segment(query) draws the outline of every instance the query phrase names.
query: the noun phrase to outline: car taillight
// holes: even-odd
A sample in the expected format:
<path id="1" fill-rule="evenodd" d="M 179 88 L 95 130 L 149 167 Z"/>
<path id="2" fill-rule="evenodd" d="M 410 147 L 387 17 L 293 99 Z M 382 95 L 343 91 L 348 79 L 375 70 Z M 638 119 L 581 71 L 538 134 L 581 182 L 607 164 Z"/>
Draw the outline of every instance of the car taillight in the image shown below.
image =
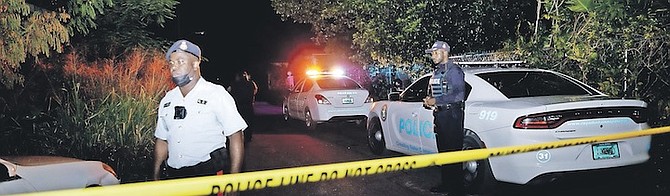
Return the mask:
<path id="1" fill-rule="evenodd" d="M 103 169 L 110 173 L 111 174 L 115 177 L 118 178 L 117 174 L 115 172 L 112 167 L 104 163 L 102 163 L 102 165 Z"/>
<path id="2" fill-rule="evenodd" d="M 331 103 L 325 96 L 318 94 L 316 95 L 315 96 L 315 97 L 317 104 L 323 104 L 330 105 Z"/>
<path id="3" fill-rule="evenodd" d="M 374 101 L 373 97 L 369 96 L 368 96 L 365 101 L 365 103 L 373 103 Z"/>
<path id="4" fill-rule="evenodd" d="M 517 118 L 516 122 L 515 120 L 514 128 L 527 129 L 545 129 L 557 127 L 561 122 L 562 115 L 544 115 L 542 116 L 529 116 Z"/>
<path id="5" fill-rule="evenodd" d="M 558 111 L 547 113 L 543 113 L 535 114 L 519 117 L 514 121 L 513 127 L 520 129 L 550 129 L 555 128 L 568 121 L 575 120 L 620 117 L 627 117 L 631 119 L 636 123 L 642 123 L 647 122 L 646 109 L 638 107 L 607 107 L 605 108 L 593 108 L 570 110 Z"/>

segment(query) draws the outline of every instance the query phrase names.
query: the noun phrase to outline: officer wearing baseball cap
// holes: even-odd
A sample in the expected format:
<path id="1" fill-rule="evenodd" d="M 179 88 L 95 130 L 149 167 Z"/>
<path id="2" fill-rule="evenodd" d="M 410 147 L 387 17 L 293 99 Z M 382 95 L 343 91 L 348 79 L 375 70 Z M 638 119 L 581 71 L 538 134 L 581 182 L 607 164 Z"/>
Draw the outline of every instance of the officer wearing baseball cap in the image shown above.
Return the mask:
<path id="1" fill-rule="evenodd" d="M 431 54 L 431 59 L 436 66 L 430 81 L 429 96 L 424 99 L 424 106 L 433 110 L 434 122 L 434 129 L 438 151 L 443 152 L 457 151 L 462 149 L 463 145 L 464 131 L 464 103 L 465 87 L 464 74 L 461 68 L 449 59 L 450 46 L 445 41 L 436 41 L 432 46 L 424 51 Z M 431 188 L 431 192 L 446 193 L 450 196 L 455 195 L 465 195 L 463 176 L 462 163 L 455 163 L 441 166 L 441 183 L 435 187 Z"/>
<path id="2" fill-rule="evenodd" d="M 443 50 L 448 54 L 450 51 L 450 47 L 446 42 L 442 41 L 436 41 L 432 46 L 432 47 L 426 50 L 425 49 L 425 53 L 432 53 L 433 51 L 440 50 L 440 49 Z"/>
<path id="3" fill-rule="evenodd" d="M 176 178 L 211 175 L 220 175 L 224 173 L 237 173 L 241 172 L 244 154 L 244 141 L 243 132 L 248 126 L 237 110 L 233 97 L 228 93 L 224 87 L 210 82 L 202 78 L 200 69 L 201 57 L 201 49 L 195 44 L 187 40 L 178 40 L 166 51 L 166 55 L 172 79 L 176 87 L 168 92 L 161 100 L 158 108 L 157 123 L 154 135 L 156 139 L 154 152 L 153 179 L 160 180 L 162 164 L 166 163 L 167 178 Z"/>
<path id="4" fill-rule="evenodd" d="M 195 56 L 199 59 L 201 59 L 201 49 L 196 45 L 189 41 L 185 40 L 179 40 L 172 44 L 172 46 L 167 50 L 166 54 L 166 58 L 169 62 L 170 58 L 170 55 L 174 52 L 179 51 L 183 51 L 191 54 Z"/>

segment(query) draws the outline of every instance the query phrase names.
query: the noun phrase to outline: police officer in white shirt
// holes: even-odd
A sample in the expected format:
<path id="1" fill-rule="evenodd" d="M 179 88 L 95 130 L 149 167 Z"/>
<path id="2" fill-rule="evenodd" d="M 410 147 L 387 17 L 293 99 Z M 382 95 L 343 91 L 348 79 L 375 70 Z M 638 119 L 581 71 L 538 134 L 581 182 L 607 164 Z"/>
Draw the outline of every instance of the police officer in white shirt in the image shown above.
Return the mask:
<path id="1" fill-rule="evenodd" d="M 186 40 L 178 40 L 166 51 L 166 58 L 169 63 L 172 80 L 176 85 L 175 89 L 169 90 L 159 104 L 157 123 L 155 133 L 156 141 L 154 154 L 153 179 L 160 180 L 162 164 L 167 160 L 166 174 L 168 178 L 177 178 L 212 175 L 220 175 L 224 173 L 237 173 L 241 172 L 244 154 L 244 141 L 243 132 L 248 126 L 237 111 L 234 100 L 224 87 L 210 82 L 201 77 L 200 65 L 201 59 L 201 51 L 198 46 Z M 228 160 L 230 167 L 228 171 Z"/>

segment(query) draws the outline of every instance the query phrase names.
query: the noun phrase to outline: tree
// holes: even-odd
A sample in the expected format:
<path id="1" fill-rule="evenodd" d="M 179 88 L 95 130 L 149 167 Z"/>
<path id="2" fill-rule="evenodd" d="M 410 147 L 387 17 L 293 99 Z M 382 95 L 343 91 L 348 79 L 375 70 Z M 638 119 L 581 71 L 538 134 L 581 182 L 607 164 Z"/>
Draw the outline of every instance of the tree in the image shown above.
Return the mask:
<path id="1" fill-rule="evenodd" d="M 89 53 L 87 56 L 92 59 L 109 58 L 124 54 L 137 47 L 150 48 L 160 48 L 171 43 L 164 38 L 158 37 L 154 31 L 159 29 L 163 29 L 165 23 L 175 17 L 174 11 L 179 2 L 175 0 L 115 0 L 112 6 L 103 10 L 103 11 L 94 21 L 98 27 L 86 34 L 79 34 L 74 36 L 72 42 L 75 45 L 88 48 Z"/>
<path id="2" fill-rule="evenodd" d="M 285 19 L 291 19 L 299 23 L 307 23 L 312 25 L 312 29 L 315 33 L 315 39 L 317 43 L 327 43 L 333 41 L 342 40 L 351 42 L 352 58 L 364 64 L 370 64 L 376 62 L 387 64 L 409 65 L 416 62 L 422 62 L 426 60 L 422 51 L 439 38 L 452 44 L 452 51 L 463 53 L 473 51 L 481 51 L 492 50 L 502 47 L 503 41 L 513 39 L 520 35 L 525 35 L 531 32 L 531 22 L 534 18 L 535 1 L 495 1 L 491 0 L 471 1 L 456 1 L 446 2 L 437 0 L 421 1 L 388 1 L 384 0 L 372 1 L 359 0 L 341 1 L 304 1 L 272 0 L 272 4 L 277 13 Z"/>
<path id="3" fill-rule="evenodd" d="M 115 55 L 119 53 L 114 49 L 124 46 L 122 52 L 137 46 L 156 46 L 163 43 L 156 40 L 147 28 L 157 25 L 162 27 L 163 23 L 174 16 L 174 8 L 179 3 L 175 0 L 121 0 L 113 2 L 112 0 L 89 0 L 85 1 L 75 0 L 52 1 L 30 0 L 0 0 L 0 42 L 3 46 L 0 50 L 0 82 L 6 89 L 11 89 L 18 85 L 23 85 L 24 77 L 20 72 L 21 66 L 30 57 L 37 62 L 41 57 L 50 58 L 53 52 L 62 53 L 66 47 L 71 44 L 71 39 L 74 35 L 76 43 L 89 45 L 95 49 L 94 55 L 107 51 L 102 54 Z"/>
<path id="4" fill-rule="evenodd" d="M 663 116 L 667 115 L 670 105 L 669 94 L 666 90 L 670 85 L 668 68 L 670 36 L 667 29 L 669 23 L 668 16 L 669 12 L 667 2 L 659 1 L 574 0 L 555 0 L 544 2 L 543 7 L 543 16 L 550 28 L 546 29 L 533 39 L 519 38 L 516 43 L 509 45 L 525 56 L 527 61 L 534 66 L 556 70 L 572 75 L 610 95 L 617 97 L 632 97 L 644 99 Z"/>
<path id="5" fill-rule="evenodd" d="M 32 58 L 37 58 L 42 55 L 49 57 L 53 51 L 60 53 L 68 42 L 73 30 L 86 33 L 88 29 L 95 26 L 91 22 L 102 7 L 111 5 L 111 0 L 70 1 L 63 5 L 51 10 L 40 7 L 33 4 L 29 4 L 24 0 L 2 0 L 0 3 L 0 24 L 2 22 L 0 42 L 3 46 L 0 50 L 0 70 L 2 74 L 0 82 L 7 88 L 11 89 L 16 85 L 22 85 L 24 78 L 19 72 L 21 64 L 25 62 L 29 54 Z M 65 8 L 70 8 L 68 13 Z"/>

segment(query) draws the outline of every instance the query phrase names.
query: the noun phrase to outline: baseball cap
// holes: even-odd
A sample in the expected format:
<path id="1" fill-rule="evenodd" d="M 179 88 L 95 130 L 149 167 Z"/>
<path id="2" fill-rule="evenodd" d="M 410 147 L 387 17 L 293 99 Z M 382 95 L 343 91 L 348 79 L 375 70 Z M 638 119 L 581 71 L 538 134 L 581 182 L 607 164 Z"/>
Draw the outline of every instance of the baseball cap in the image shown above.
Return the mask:
<path id="1" fill-rule="evenodd" d="M 178 40 L 167 50 L 166 55 L 166 59 L 169 60 L 171 54 L 176 51 L 180 50 L 191 54 L 201 59 L 201 51 L 199 47 L 191 42 L 186 40 Z"/>
<path id="2" fill-rule="evenodd" d="M 432 46 L 432 47 L 426 50 L 425 49 L 425 53 L 431 53 L 436 50 L 439 49 L 443 49 L 447 51 L 448 52 L 450 52 L 450 47 L 446 42 L 442 41 L 436 41 Z"/>

